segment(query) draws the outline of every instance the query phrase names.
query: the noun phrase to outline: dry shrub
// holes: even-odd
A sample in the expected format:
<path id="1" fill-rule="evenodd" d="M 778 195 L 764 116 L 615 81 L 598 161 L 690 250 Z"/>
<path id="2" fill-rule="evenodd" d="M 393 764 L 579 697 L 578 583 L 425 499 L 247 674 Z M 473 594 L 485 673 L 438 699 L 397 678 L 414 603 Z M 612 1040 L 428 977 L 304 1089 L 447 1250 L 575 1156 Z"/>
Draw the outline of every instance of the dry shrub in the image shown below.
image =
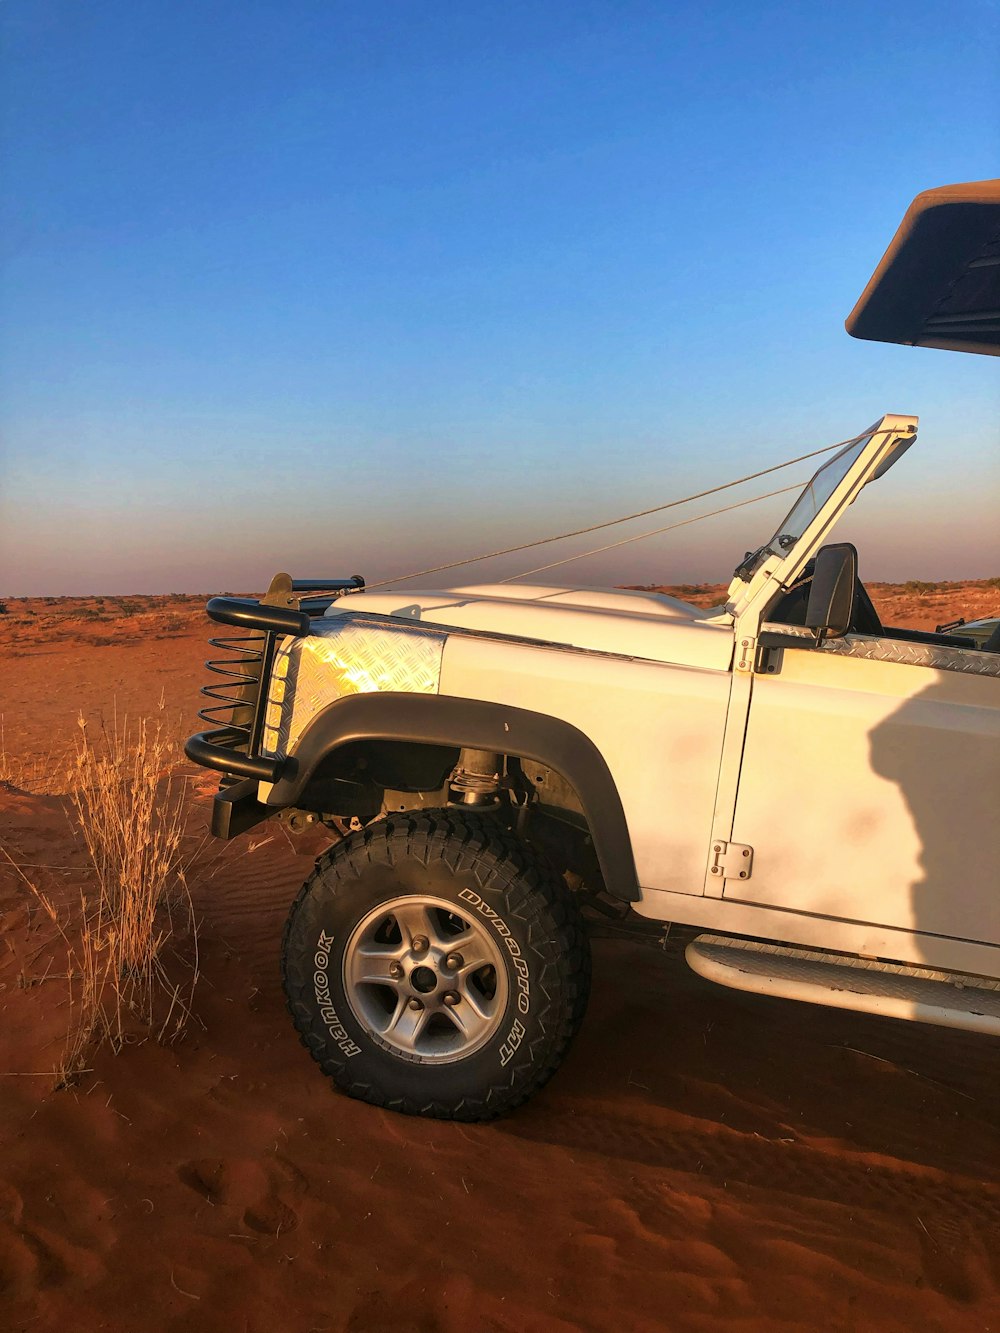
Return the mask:
<path id="1" fill-rule="evenodd" d="M 94 888 L 81 935 L 81 1019 L 90 1040 L 107 1041 L 118 1051 L 135 1028 L 162 1041 L 177 1038 L 190 1015 L 190 1002 L 197 979 L 197 939 L 193 909 L 185 875 L 183 848 L 184 821 L 183 788 L 174 778 L 175 751 L 158 724 L 116 725 L 94 746 L 81 717 L 81 736 L 69 798 L 94 872 Z M 165 966 L 166 948 L 181 921 L 192 938 L 193 956 L 185 983 L 174 982 Z"/>
<path id="2" fill-rule="evenodd" d="M 152 1038 L 165 1043 L 177 1039 L 191 1015 L 191 1003 L 198 976 L 197 929 L 185 872 L 183 788 L 175 776 L 175 747 L 163 737 L 160 726 L 146 723 L 115 725 L 93 744 L 81 716 L 79 743 L 69 776 L 69 811 L 90 860 L 87 886 L 70 912 L 61 915 L 44 892 L 21 871 L 21 876 L 56 929 L 66 951 L 70 1017 L 66 1045 L 56 1079 L 59 1085 L 69 1084 L 82 1071 L 91 1052 L 105 1044 L 118 1053 L 127 1042 Z M 190 947 L 178 952 L 173 946 L 181 932 L 190 936 Z"/>

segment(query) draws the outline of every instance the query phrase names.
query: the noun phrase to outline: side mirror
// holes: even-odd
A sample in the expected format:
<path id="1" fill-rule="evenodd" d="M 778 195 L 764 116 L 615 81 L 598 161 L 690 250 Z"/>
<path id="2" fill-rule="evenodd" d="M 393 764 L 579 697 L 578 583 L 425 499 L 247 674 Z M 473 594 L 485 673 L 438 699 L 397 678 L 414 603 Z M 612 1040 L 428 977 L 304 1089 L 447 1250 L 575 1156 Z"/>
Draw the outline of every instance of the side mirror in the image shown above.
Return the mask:
<path id="1" fill-rule="evenodd" d="M 826 545 L 817 553 L 804 624 L 815 631 L 819 642 L 831 637 L 836 638 L 845 636 L 851 622 L 857 579 L 857 550 L 849 543 Z"/>

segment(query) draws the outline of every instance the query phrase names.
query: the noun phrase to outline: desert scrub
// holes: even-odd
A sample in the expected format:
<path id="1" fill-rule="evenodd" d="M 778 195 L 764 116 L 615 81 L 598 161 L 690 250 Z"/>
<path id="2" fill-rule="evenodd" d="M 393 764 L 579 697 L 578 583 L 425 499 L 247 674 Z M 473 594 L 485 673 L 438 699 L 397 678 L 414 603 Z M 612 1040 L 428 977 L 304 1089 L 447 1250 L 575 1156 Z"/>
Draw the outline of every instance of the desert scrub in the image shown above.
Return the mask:
<path id="1" fill-rule="evenodd" d="M 183 785 L 175 775 L 176 749 L 153 723 L 115 725 L 93 742 L 81 716 L 80 736 L 68 776 L 66 802 L 73 829 L 86 853 L 85 884 L 76 902 L 62 910 L 20 869 L 20 876 L 55 929 L 69 987 L 69 1019 L 65 1048 L 56 1073 L 57 1086 L 72 1084 L 95 1050 L 107 1044 L 117 1053 L 128 1043 L 150 1038 L 169 1043 L 181 1034 L 191 1016 L 191 1004 L 198 977 L 197 928 L 185 870 Z"/>
<path id="2" fill-rule="evenodd" d="M 178 1035 L 191 1009 L 181 991 L 192 992 L 198 971 L 194 962 L 187 987 L 175 986 L 164 967 L 164 951 L 179 917 L 191 933 L 196 960 L 196 933 L 183 856 L 184 813 L 182 785 L 174 778 L 175 749 L 158 726 L 142 721 L 130 728 L 127 723 L 103 733 L 99 744 L 92 743 L 81 717 L 81 737 L 71 778 L 70 799 L 78 829 L 94 873 L 93 907 L 87 924 L 95 929 L 100 951 L 107 950 L 113 959 L 112 1005 L 103 1016 L 107 1037 L 117 1049 L 124 1042 L 127 1016 L 132 1014 L 147 1031 L 161 1039 Z M 158 1015 L 158 999 L 168 997 L 167 1013 Z"/>

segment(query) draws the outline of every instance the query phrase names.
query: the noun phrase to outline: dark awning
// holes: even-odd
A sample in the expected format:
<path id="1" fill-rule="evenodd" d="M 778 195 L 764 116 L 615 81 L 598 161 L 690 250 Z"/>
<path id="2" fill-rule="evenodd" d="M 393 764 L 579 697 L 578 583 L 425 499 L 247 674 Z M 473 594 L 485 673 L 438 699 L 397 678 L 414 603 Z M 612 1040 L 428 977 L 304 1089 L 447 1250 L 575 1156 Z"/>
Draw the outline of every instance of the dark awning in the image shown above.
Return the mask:
<path id="1" fill-rule="evenodd" d="M 878 267 L 846 322 L 847 331 L 856 338 L 1000 355 L 1000 179 L 941 187 L 923 192 L 913 201 Z"/>

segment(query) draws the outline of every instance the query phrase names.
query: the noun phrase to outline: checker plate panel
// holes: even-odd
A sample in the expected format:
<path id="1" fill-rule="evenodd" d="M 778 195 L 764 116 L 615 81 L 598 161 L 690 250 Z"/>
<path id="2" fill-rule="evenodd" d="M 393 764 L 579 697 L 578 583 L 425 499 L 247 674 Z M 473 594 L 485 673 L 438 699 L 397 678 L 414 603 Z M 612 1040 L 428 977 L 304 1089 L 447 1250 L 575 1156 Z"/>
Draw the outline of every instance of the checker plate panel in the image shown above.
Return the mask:
<path id="1" fill-rule="evenodd" d="M 830 639 L 824 642 L 819 651 L 857 658 L 920 666 L 965 673 L 1000 677 L 1000 654 L 975 650 L 864 635 L 851 634 L 839 639 Z"/>
<path id="2" fill-rule="evenodd" d="M 351 694 L 385 691 L 431 694 L 438 692 L 446 633 L 414 628 L 359 623 L 344 614 L 318 622 L 306 638 L 285 637 L 276 651 L 270 680 L 261 747 L 268 756 L 284 757 L 293 751 L 315 714 L 340 698 Z"/>

